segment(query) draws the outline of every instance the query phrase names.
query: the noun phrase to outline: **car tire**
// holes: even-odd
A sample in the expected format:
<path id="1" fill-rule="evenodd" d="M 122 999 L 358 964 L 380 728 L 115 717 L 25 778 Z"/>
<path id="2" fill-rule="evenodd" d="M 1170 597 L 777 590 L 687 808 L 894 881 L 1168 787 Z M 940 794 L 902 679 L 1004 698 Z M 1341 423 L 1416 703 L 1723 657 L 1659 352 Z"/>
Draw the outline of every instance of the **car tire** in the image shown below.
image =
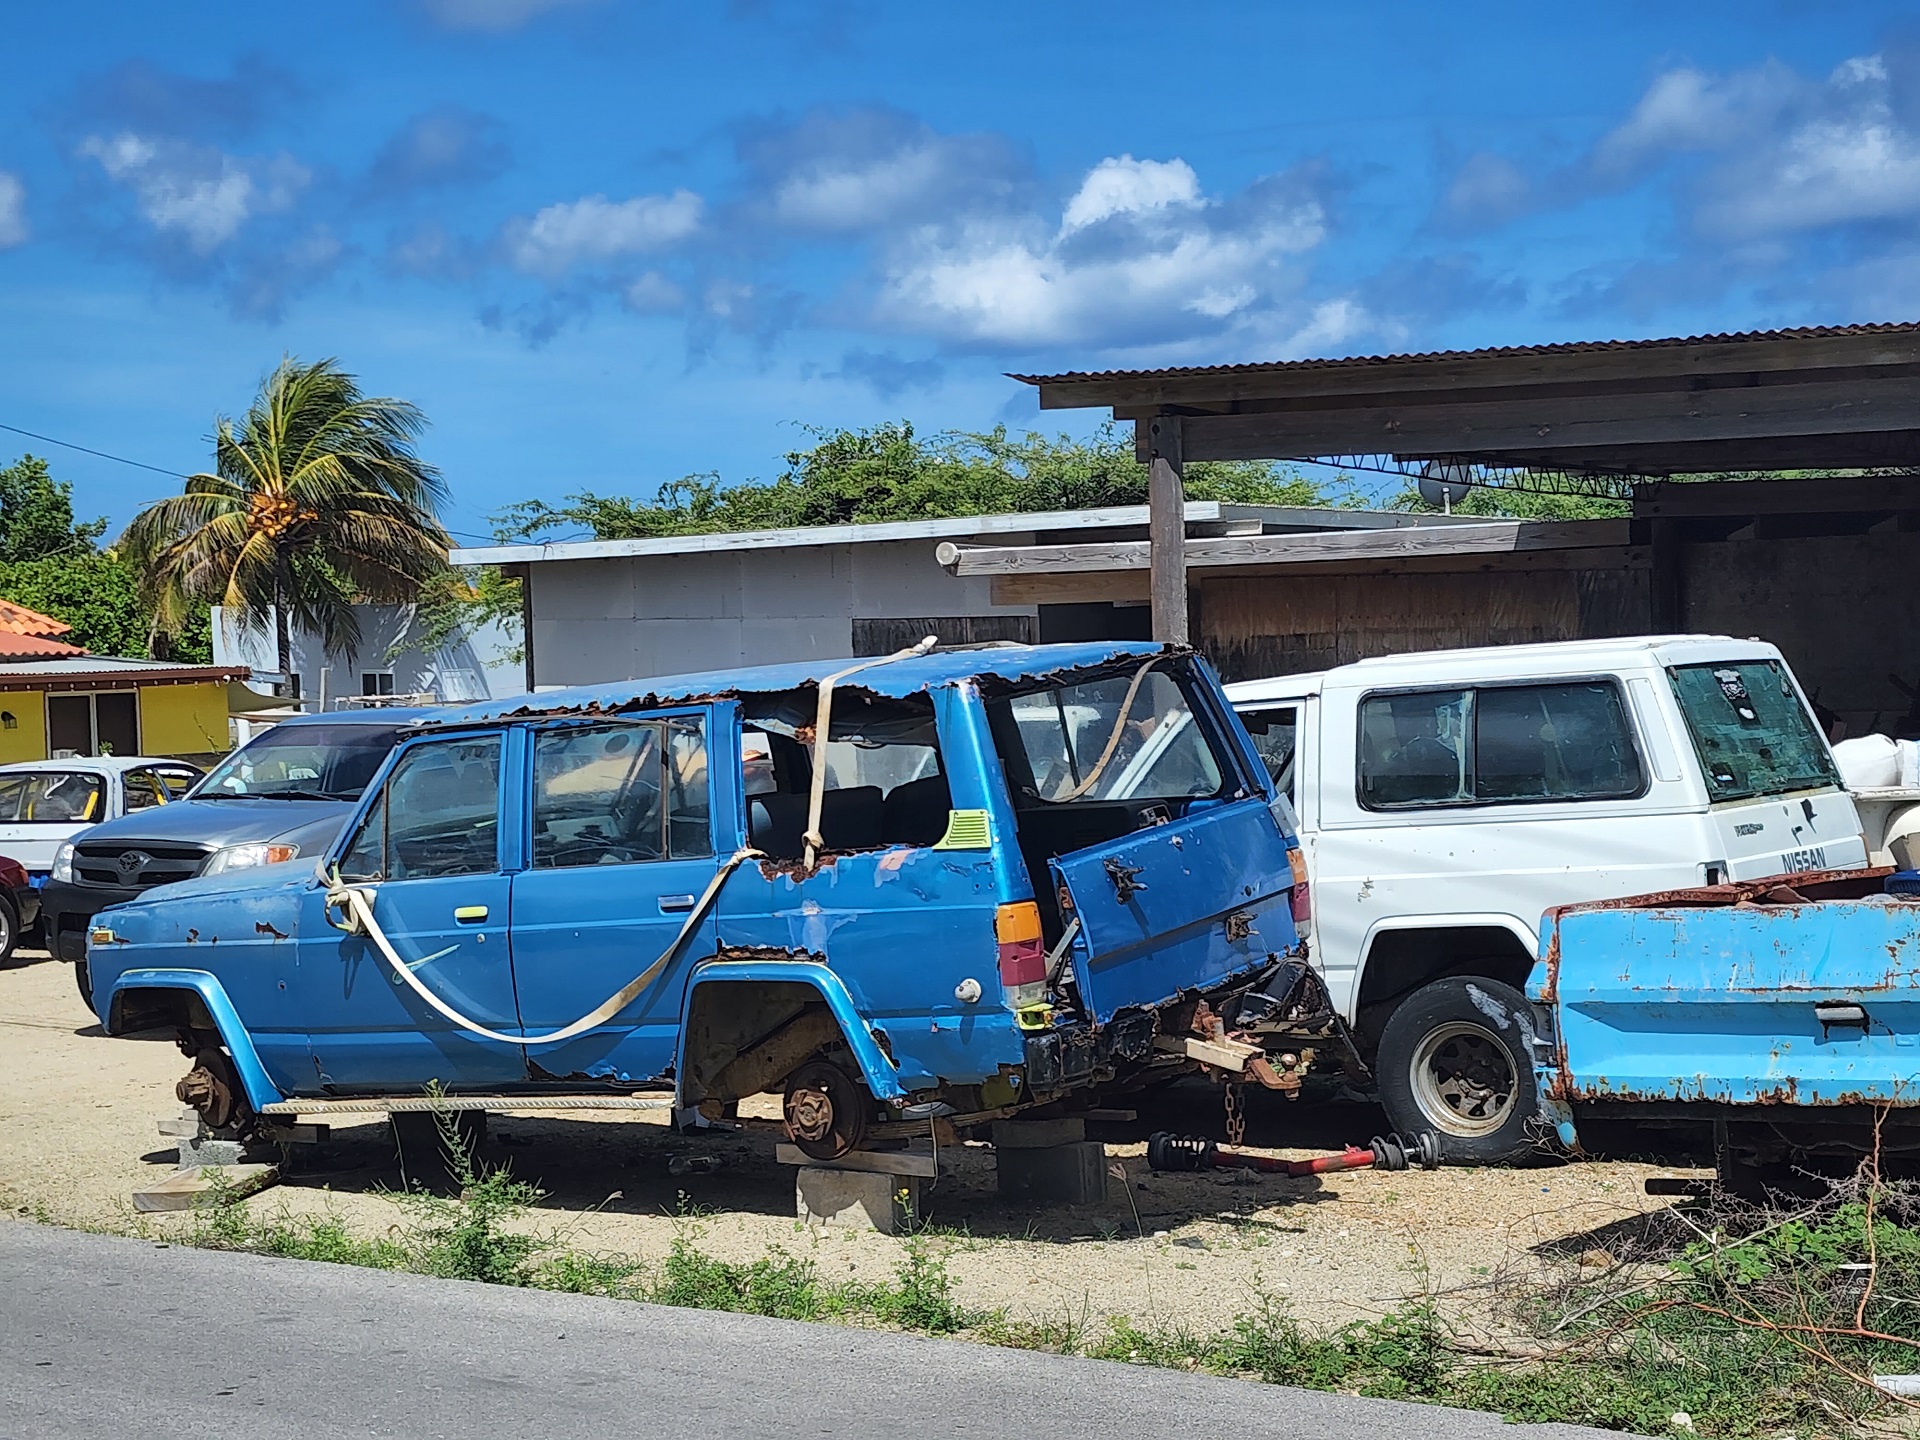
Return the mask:
<path id="1" fill-rule="evenodd" d="M 1481 977 L 1467 976 L 1441 979 L 1413 993 L 1393 1011 L 1382 1033 L 1375 1069 L 1380 1099 L 1395 1130 L 1405 1137 L 1428 1131 L 1437 1137 L 1442 1162 L 1457 1165 L 1507 1164 L 1536 1152 L 1538 1093 L 1530 1046 L 1532 1006 L 1511 986 Z"/>
<path id="2" fill-rule="evenodd" d="M 81 998 L 90 1011 L 94 1005 L 89 965 L 85 958 L 73 963 L 76 981 Z"/>
<path id="3" fill-rule="evenodd" d="M 17 908 L 11 898 L 0 894 L 0 965 L 11 960 L 20 941 L 20 927 Z"/>

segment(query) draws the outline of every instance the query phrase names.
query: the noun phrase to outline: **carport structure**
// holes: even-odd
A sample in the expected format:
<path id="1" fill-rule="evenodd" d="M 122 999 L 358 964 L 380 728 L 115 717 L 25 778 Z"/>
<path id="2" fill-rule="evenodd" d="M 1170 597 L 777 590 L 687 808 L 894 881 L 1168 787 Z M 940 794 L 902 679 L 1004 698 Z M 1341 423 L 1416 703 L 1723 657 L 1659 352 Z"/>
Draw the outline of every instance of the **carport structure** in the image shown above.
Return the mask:
<path id="1" fill-rule="evenodd" d="M 1908 703 L 1887 672 L 1920 682 L 1920 605 L 1908 595 L 1920 544 L 1920 323 L 1891 323 L 1707 336 L 1137 371 L 1014 377 L 1036 386 L 1043 410 L 1101 406 L 1134 425 L 1137 448 L 1151 468 L 1152 541 L 1089 546 L 947 547 L 941 558 L 956 575 L 993 575 L 1008 595 L 1084 600 L 1151 597 L 1156 637 L 1200 642 L 1232 673 L 1282 673 L 1396 648 L 1699 628 L 1762 634 L 1812 655 L 1834 627 L 1873 616 L 1874 654 L 1827 655 L 1849 671 L 1843 708 L 1863 712 Z M 1416 475 L 1428 464 L 1480 467 L 1506 486 L 1634 483 L 1632 519 L 1552 523 L 1519 521 L 1309 536 L 1186 538 L 1179 519 L 1185 463 L 1216 458 L 1315 461 Z M 1658 482 L 1750 470 L 1818 470 L 1832 477 L 1794 481 Z"/>

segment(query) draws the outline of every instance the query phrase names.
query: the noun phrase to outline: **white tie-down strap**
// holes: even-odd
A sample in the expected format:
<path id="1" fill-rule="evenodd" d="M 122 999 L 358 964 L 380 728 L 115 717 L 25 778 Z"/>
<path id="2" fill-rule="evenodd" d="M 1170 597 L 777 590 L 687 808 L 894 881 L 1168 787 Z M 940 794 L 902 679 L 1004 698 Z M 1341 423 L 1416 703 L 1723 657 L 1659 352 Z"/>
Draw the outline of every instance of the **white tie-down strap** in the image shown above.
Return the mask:
<path id="1" fill-rule="evenodd" d="M 326 899 L 328 918 L 337 928 L 366 936 L 397 977 L 432 1008 L 461 1029 L 486 1039 L 512 1044 L 541 1045 L 567 1040 L 604 1024 L 630 1004 L 658 978 L 711 907 L 727 878 L 746 860 L 762 858 L 762 851 L 744 847 L 722 864 L 663 953 L 639 975 L 587 1014 L 563 1028 L 539 1035 L 516 1035 L 491 1029 L 454 1010 L 420 979 L 411 966 L 400 957 L 374 914 L 374 890 L 330 881 Z M 337 909 L 346 923 L 333 917 Z"/>

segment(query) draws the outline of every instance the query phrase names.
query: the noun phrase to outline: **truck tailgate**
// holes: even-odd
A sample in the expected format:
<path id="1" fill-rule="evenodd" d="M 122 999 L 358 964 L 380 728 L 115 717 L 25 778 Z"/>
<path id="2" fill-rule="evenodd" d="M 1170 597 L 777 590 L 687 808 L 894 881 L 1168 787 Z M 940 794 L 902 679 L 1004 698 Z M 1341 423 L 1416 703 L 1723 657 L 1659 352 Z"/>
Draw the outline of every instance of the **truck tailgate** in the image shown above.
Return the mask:
<path id="1" fill-rule="evenodd" d="M 1791 888 L 1736 887 L 1571 907 L 1549 913 L 1543 932 L 1543 960 L 1534 977 L 1535 998 L 1553 1006 L 1561 1048 L 1557 1091 L 1563 1100 L 1712 1101 L 1743 1105 L 1915 1104 L 1920 1098 L 1920 904 L 1884 897 L 1812 898 L 1880 884 L 1878 875 L 1867 881 L 1794 882 Z"/>

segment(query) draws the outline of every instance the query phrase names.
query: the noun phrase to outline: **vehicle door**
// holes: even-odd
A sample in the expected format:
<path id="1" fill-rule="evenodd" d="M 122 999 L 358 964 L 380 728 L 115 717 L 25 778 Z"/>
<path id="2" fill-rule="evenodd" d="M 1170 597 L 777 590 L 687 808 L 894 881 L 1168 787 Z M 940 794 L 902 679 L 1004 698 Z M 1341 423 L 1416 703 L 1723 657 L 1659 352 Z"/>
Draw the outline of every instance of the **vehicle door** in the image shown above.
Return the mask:
<path id="1" fill-rule="evenodd" d="M 1313 934 L 1308 889 L 1303 883 L 1310 878 L 1318 794 L 1312 762 L 1315 757 L 1308 733 L 1309 718 L 1314 714 L 1307 698 L 1265 702 L 1250 702 L 1235 709 L 1280 798 L 1284 803 L 1283 828 L 1294 832 L 1305 873 L 1295 873 L 1296 888 L 1293 915 L 1297 933 L 1310 940 L 1309 953 L 1318 963 L 1318 936 Z"/>
<path id="2" fill-rule="evenodd" d="M 109 817 L 108 777 L 97 770 L 77 769 L 20 771 L 0 776 L 0 853 L 17 860 L 36 878 L 46 876 L 60 843 Z"/>
<path id="3" fill-rule="evenodd" d="M 528 1049 L 533 1078 L 589 1078 L 628 1083 L 659 1077 L 672 1065 L 688 967 L 713 951 L 717 930 L 711 907 L 698 908 L 717 872 L 708 761 L 709 716 L 702 710 L 628 720 L 564 722 L 530 730 L 527 863 L 512 882 L 513 971 L 527 1035 L 565 1029 L 643 975 L 653 977 L 637 997 L 603 1024 L 567 1041 Z"/>
<path id="4" fill-rule="evenodd" d="M 372 893 L 374 914 L 402 964 L 449 1008 L 484 1028 L 517 1036 L 519 1025 L 507 933 L 510 882 L 503 866 L 501 814 L 507 735 L 497 731 L 420 739 L 400 749 L 337 856 L 340 879 Z M 519 1043 L 478 1037 L 433 1008 L 401 980 L 371 939 L 336 930 L 326 918 L 324 889 L 315 885 L 301 913 L 297 999 L 321 1082 L 327 1086 L 406 1091 L 432 1083 L 471 1087 L 514 1082 L 525 1078 L 524 1054 Z"/>
<path id="5" fill-rule="evenodd" d="M 1230 713 L 1192 671 L 1158 662 L 1133 674 L 1056 687 L 1011 698 L 1012 726 L 1001 728 L 1025 854 L 1046 854 L 1061 928 L 1080 924 L 1074 941 L 1075 977 L 1083 1002 L 1099 1022 L 1130 1005 L 1152 1004 L 1258 966 L 1297 944 L 1290 913 L 1292 868 L 1253 753 L 1235 734 Z M 1021 753 L 1006 754 L 1011 738 Z"/>

